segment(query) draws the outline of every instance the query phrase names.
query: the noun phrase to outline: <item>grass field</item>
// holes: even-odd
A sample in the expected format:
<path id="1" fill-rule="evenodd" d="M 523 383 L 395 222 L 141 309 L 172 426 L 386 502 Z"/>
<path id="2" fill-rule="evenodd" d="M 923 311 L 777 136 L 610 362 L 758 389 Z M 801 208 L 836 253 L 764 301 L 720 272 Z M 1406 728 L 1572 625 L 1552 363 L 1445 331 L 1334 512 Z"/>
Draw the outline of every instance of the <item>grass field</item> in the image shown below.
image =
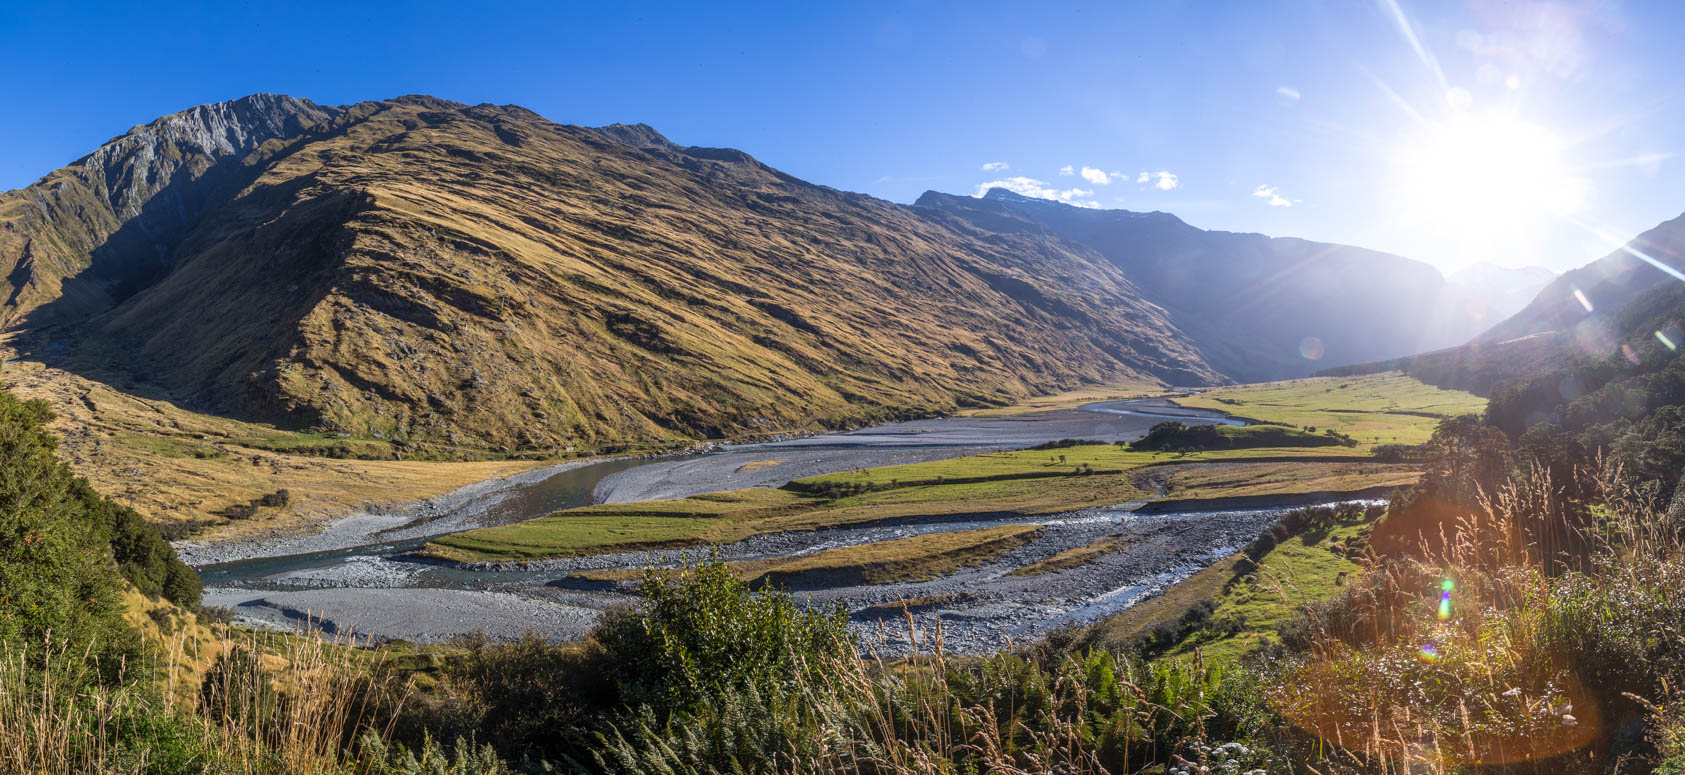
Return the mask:
<path id="1" fill-rule="evenodd" d="M 911 517 L 979 513 L 1032 516 L 1151 498 L 1157 493 L 1142 488 L 1136 476 L 1148 463 L 1243 460 L 1285 450 L 1227 450 L 1181 456 L 1164 453 L 1135 453 L 1113 445 L 1091 445 L 1048 451 L 1008 452 L 799 480 L 787 489 L 756 488 L 671 500 L 581 507 L 506 526 L 479 529 L 435 539 L 422 550 L 427 556 L 454 561 L 517 561 L 737 541 L 758 534 L 856 524 Z M 1260 464 L 1258 486 L 1249 488 L 1229 475 L 1192 473 L 1175 497 L 1231 497 L 1242 495 L 1357 490 L 1379 481 L 1400 483 L 1415 476 L 1406 465 L 1311 463 L 1299 464 Z M 1314 456 L 1334 447 L 1284 451 Z M 1294 466 L 1306 466 L 1296 480 Z"/>
<path id="2" fill-rule="evenodd" d="M 1233 580 L 1238 553 L 1211 565 L 1153 599 L 1090 626 L 1081 637 L 1083 645 L 1117 647 L 1161 621 L 1174 620 L 1195 603 L 1210 599 L 1218 604 L 1209 621 L 1238 620 L 1240 625 L 1235 632 L 1219 634 L 1205 629 L 1191 635 L 1164 654 L 1172 659 L 1199 649 L 1206 661 L 1231 661 L 1259 646 L 1277 641 L 1276 627 L 1296 614 L 1300 606 L 1333 595 L 1341 588 L 1342 576 L 1358 569 L 1357 563 L 1347 557 L 1348 542 L 1362 539 L 1370 524 L 1345 524 L 1324 532 L 1311 532 L 1284 541 L 1263 558 L 1258 570 L 1243 579 Z"/>
<path id="3" fill-rule="evenodd" d="M 1421 470 L 1412 464 L 1284 462 L 1246 463 L 1242 462 L 1194 466 L 1179 466 L 1168 469 L 1162 483 L 1166 490 L 1166 497 L 1203 499 L 1227 497 L 1251 497 L 1318 492 L 1352 492 L 1374 487 L 1398 487 L 1414 484 Z"/>
<path id="4" fill-rule="evenodd" d="M 917 484 L 952 484 L 980 479 L 1001 480 L 1013 477 L 1052 478 L 1090 469 L 1096 471 L 1121 471 L 1155 464 L 1236 461 L 1258 458 L 1303 457 L 1348 457 L 1361 453 L 1345 447 L 1318 447 L 1264 448 L 1191 452 L 1164 452 L 1138 451 L 1112 444 L 1096 444 L 1045 450 L 1023 450 L 993 453 L 944 460 L 850 471 L 799 480 L 798 486 L 821 486 L 826 484 L 867 487 L 904 487 Z"/>
<path id="5" fill-rule="evenodd" d="M 1215 389 L 1199 395 L 1175 398 L 1177 405 L 1220 410 L 1236 416 L 1299 427 L 1331 428 L 1356 439 L 1364 446 L 1393 443 L 1416 444 L 1427 441 L 1440 418 L 1484 411 L 1486 400 L 1463 391 L 1441 390 L 1396 372 L 1350 377 L 1320 377 Z"/>

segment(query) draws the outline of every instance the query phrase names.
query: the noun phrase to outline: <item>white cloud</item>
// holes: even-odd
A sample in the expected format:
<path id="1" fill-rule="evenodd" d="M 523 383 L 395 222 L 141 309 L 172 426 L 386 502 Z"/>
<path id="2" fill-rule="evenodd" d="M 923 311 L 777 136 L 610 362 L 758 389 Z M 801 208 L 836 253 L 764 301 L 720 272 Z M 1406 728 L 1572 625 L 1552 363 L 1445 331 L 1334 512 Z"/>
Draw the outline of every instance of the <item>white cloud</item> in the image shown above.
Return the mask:
<path id="1" fill-rule="evenodd" d="M 1008 169 L 1010 165 L 1005 162 L 990 162 L 982 165 L 980 170 L 988 172 L 994 172 Z"/>
<path id="2" fill-rule="evenodd" d="M 1172 172 L 1160 170 L 1155 172 L 1151 171 L 1141 171 L 1135 181 L 1143 184 L 1151 182 L 1156 188 L 1165 191 L 1173 190 L 1179 187 L 1179 177 Z"/>
<path id="3" fill-rule="evenodd" d="M 1067 175 L 1065 176 L 1076 174 L 1072 165 L 1066 165 L 1059 169 L 1059 175 Z"/>
<path id="4" fill-rule="evenodd" d="M 1106 185 L 1111 182 L 1111 178 L 1105 171 L 1095 168 L 1084 166 L 1081 170 L 1081 176 L 1090 183 L 1096 185 Z"/>
<path id="5" fill-rule="evenodd" d="M 1276 89 L 1276 94 L 1287 102 L 1296 103 L 1301 99 L 1302 95 L 1298 90 L 1287 86 L 1281 86 Z"/>
<path id="6" fill-rule="evenodd" d="M 1003 188 L 1027 197 L 1046 199 L 1087 208 L 1097 208 L 1099 204 L 1090 199 L 1095 192 L 1090 189 L 1073 188 L 1060 190 L 1043 181 L 1021 176 L 1016 176 L 982 183 L 977 186 L 974 196 L 981 197 L 987 194 L 990 189 Z"/>
<path id="7" fill-rule="evenodd" d="M 1291 207 L 1294 202 L 1279 195 L 1278 187 L 1262 184 L 1253 190 L 1252 195 L 1259 198 L 1265 199 L 1270 206 L 1285 207 Z"/>

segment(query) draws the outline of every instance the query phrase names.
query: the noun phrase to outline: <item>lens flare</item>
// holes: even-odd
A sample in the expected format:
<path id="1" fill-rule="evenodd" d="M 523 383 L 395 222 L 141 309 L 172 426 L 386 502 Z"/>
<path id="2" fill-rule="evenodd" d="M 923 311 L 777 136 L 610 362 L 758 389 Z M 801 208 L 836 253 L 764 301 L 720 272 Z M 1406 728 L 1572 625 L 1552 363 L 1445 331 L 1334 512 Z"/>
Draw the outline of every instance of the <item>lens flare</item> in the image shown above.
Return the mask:
<path id="1" fill-rule="evenodd" d="M 1438 662 L 1441 658 L 1436 646 L 1430 643 L 1422 645 L 1419 650 L 1419 655 L 1421 659 L 1427 662 Z"/>
<path id="2" fill-rule="evenodd" d="M 1438 609 L 1437 615 L 1440 620 L 1448 620 L 1451 615 L 1451 595 L 1454 588 L 1454 581 L 1447 579 L 1441 583 L 1441 598 Z"/>
<path id="3" fill-rule="evenodd" d="M 1669 338 L 1663 331 L 1657 330 L 1655 333 L 1656 338 L 1671 351 L 1677 351 L 1677 344 Z"/>
<path id="4" fill-rule="evenodd" d="M 1591 302 L 1585 294 L 1579 289 L 1575 288 L 1572 293 L 1576 299 L 1584 308 L 1587 313 L 1592 312 L 1594 308 Z"/>
<path id="5" fill-rule="evenodd" d="M 1299 349 L 1301 356 L 1306 359 L 1314 361 L 1319 360 L 1325 355 L 1326 349 L 1322 341 L 1316 337 L 1306 337 L 1301 341 Z"/>

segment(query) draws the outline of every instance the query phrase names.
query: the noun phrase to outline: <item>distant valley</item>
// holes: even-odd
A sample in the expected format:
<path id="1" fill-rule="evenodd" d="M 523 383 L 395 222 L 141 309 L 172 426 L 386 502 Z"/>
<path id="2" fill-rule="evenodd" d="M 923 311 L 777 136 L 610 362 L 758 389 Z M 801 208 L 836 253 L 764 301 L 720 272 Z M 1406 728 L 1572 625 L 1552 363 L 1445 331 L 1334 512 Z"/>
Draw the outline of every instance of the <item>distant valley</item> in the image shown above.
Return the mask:
<path id="1" fill-rule="evenodd" d="M 952 213 L 984 229 L 1003 235 L 1052 234 L 1100 253 L 1168 312 L 1173 323 L 1190 337 L 1206 361 L 1235 381 L 1250 382 L 1297 378 L 1329 366 L 1394 357 L 1463 343 L 1518 309 L 1553 276 L 1546 270 L 1473 272 L 1452 283 L 1430 264 L 1352 246 L 1197 229 L 1171 214 L 1081 208 L 994 189 L 981 199 L 927 192 L 917 204 Z"/>

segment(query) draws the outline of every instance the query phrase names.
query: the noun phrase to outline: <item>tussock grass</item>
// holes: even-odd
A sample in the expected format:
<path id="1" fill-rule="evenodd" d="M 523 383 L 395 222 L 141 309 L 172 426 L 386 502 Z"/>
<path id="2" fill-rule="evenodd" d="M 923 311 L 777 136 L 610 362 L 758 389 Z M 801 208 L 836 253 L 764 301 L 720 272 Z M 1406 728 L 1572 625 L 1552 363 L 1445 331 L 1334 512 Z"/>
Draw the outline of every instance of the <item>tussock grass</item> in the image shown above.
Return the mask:
<path id="1" fill-rule="evenodd" d="M 328 642 L 313 638 L 251 636 L 224 641 L 205 676 L 176 668 L 191 661 L 175 656 L 167 659 L 160 684 L 136 679 L 105 681 L 94 651 L 63 642 L 0 643 L 0 771 L 11 773 L 87 773 L 91 775 L 138 775 L 142 773 L 209 772 L 260 775 L 382 773 L 388 751 L 384 745 L 409 689 L 376 654 L 353 649 L 349 641 Z M 178 637 L 166 648 L 178 651 L 184 641 Z"/>
<path id="2" fill-rule="evenodd" d="M 1282 640 L 1294 653 L 1270 693 L 1272 704 L 1286 718 L 1338 744 L 1337 758 L 1370 772 L 1459 772 L 1472 766 L 1522 763 L 1532 771 L 1595 770 L 1593 746 L 1607 743 L 1625 720 L 1650 716 L 1664 744 L 1679 722 L 1661 709 L 1678 702 L 1685 638 L 1676 623 L 1685 619 L 1685 543 L 1679 519 L 1658 509 L 1646 486 L 1625 479 L 1616 466 L 1588 473 L 1594 479 L 1603 517 L 1571 548 L 1555 538 L 1566 521 L 1556 487 L 1543 469 L 1501 483 L 1422 556 L 1371 565 L 1332 600 L 1301 604 L 1299 617 L 1281 630 Z M 1676 758 L 1685 750 L 1661 751 Z"/>

